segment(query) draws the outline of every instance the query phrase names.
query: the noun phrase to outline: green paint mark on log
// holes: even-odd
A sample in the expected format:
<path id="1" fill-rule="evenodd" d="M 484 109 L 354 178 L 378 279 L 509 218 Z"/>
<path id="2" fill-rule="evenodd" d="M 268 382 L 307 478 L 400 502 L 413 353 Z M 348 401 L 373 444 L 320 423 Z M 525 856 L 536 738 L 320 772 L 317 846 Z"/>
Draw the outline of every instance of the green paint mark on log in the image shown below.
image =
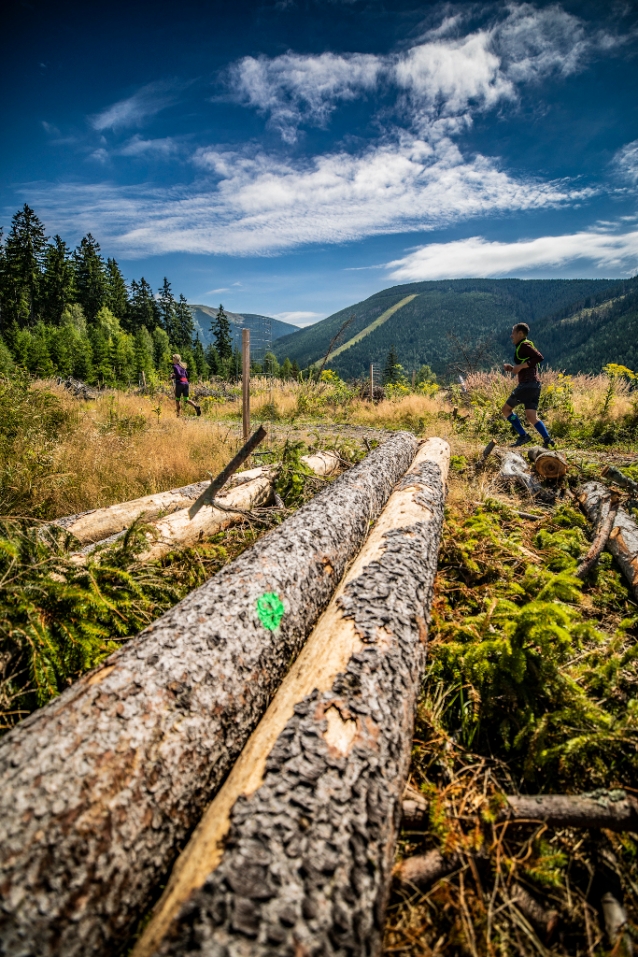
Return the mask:
<path id="1" fill-rule="evenodd" d="M 411 294 L 400 301 L 385 311 L 375 320 L 355 336 L 337 348 L 330 356 L 327 363 L 328 364 L 340 354 L 360 341 L 382 325 L 395 313 L 404 306 L 416 298 L 417 294 Z"/>
<path id="2" fill-rule="evenodd" d="M 285 609 L 282 601 L 276 593 L 264 593 L 257 601 L 257 614 L 262 625 L 268 630 L 273 631 L 277 628 L 284 614 Z"/>

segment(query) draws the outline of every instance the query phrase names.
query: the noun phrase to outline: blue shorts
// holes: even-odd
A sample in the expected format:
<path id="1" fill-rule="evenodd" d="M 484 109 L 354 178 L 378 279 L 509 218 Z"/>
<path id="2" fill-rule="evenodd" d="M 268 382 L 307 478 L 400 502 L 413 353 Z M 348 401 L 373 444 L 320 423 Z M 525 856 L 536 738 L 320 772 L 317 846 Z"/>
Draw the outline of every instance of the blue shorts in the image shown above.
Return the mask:
<path id="1" fill-rule="evenodd" d="M 539 405 L 541 386 L 540 382 L 530 382 L 518 385 L 506 401 L 506 404 L 512 409 L 520 404 L 524 405 L 525 410 L 537 410 Z"/>

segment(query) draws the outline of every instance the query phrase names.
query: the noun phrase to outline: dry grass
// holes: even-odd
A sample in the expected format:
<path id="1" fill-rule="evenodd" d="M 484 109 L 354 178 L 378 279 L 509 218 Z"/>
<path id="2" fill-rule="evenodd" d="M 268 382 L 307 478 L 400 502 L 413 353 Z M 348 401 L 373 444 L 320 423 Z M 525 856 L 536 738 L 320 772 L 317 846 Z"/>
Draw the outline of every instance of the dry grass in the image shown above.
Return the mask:
<path id="1" fill-rule="evenodd" d="M 42 487 L 33 489 L 34 509 L 41 498 L 47 498 L 47 517 L 54 517 L 112 504 L 206 479 L 208 472 L 217 473 L 234 453 L 239 442 L 239 428 L 212 423 L 203 417 L 199 419 L 189 414 L 178 420 L 175 416 L 174 402 L 118 393 L 104 396 L 93 404 L 80 404 L 59 387 L 46 382 L 46 387 L 57 394 L 63 406 L 69 413 L 69 427 L 52 452 L 52 474 L 42 483 Z"/>

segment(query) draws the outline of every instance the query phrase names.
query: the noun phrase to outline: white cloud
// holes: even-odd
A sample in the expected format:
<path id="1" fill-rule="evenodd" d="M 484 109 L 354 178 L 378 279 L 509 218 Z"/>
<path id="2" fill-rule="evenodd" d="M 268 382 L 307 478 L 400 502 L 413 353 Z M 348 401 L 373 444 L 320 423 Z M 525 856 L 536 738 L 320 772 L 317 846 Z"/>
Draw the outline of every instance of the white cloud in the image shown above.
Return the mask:
<path id="1" fill-rule="evenodd" d="M 161 111 L 175 102 L 177 90 L 184 85 L 169 81 L 157 81 L 144 86 L 132 96 L 117 102 L 90 118 L 91 126 L 98 131 L 123 129 L 141 125 L 143 121 Z"/>
<path id="2" fill-rule="evenodd" d="M 270 114 L 270 124 L 280 131 L 285 141 L 292 142 L 296 139 L 296 130 L 302 120 L 319 126 L 324 125 L 338 100 L 352 100 L 363 91 L 374 89 L 382 64 L 381 59 L 373 55 L 363 54 L 337 55 L 329 52 L 316 56 L 290 53 L 271 59 L 264 56 L 244 58 L 231 67 L 230 83 L 239 102 Z"/>
<path id="3" fill-rule="evenodd" d="M 435 243 L 420 247 L 403 258 L 387 264 L 391 278 L 404 282 L 446 278 L 470 278 L 515 275 L 530 269 L 546 267 L 562 267 L 569 263 L 586 262 L 632 275 L 638 268 L 638 231 L 621 234 L 589 230 L 567 235 L 547 236 L 512 243 L 490 242 L 480 236 L 447 243 Z"/>
<path id="4" fill-rule="evenodd" d="M 560 206 L 589 196 L 593 191 L 573 189 L 564 183 L 514 179 L 484 155 L 466 159 L 448 138 L 434 144 L 407 135 L 370 148 L 360 156 L 337 152 L 294 163 L 262 154 L 250 155 L 201 149 L 196 160 L 204 175 L 199 184 L 169 188 L 116 187 L 109 184 L 60 186 L 34 197 L 33 187 L 29 194 L 61 230 L 64 219 L 73 231 L 80 227 L 96 232 L 130 256 L 176 252 L 267 255 L 306 244 L 344 242 L 379 234 L 430 229 L 480 215 Z"/>
<path id="5" fill-rule="evenodd" d="M 138 134 L 136 134 L 118 150 L 119 155 L 135 157 L 153 154 L 159 156 L 168 157 L 173 155 L 179 151 L 179 147 L 174 138 L 169 137 L 150 139 L 144 139 Z"/>
<path id="6" fill-rule="evenodd" d="M 617 152 L 613 160 L 613 164 L 620 175 L 634 185 L 638 185 L 638 140 L 634 140 L 623 147 Z"/>
<path id="7" fill-rule="evenodd" d="M 270 115 L 270 122 L 287 142 L 294 142 L 301 123 L 323 126 L 339 101 L 350 100 L 378 89 L 395 87 L 399 93 L 397 108 L 402 117 L 423 133 L 437 136 L 436 121 L 442 118 L 460 117 L 456 130 L 470 123 L 473 112 L 491 109 L 501 102 L 517 100 L 520 86 L 553 74 L 568 75 L 584 68 L 595 50 L 608 49 L 624 41 L 603 32 L 588 31 L 583 21 L 556 5 L 539 9 L 528 3 L 507 3 L 500 8 L 483 26 L 463 35 L 465 17 L 458 14 L 444 18 L 440 26 L 428 32 L 421 41 L 399 55 L 337 54 L 303 55 L 290 52 L 278 57 L 245 57 L 230 69 L 230 85 L 239 102 Z"/>
<path id="8" fill-rule="evenodd" d="M 293 311 L 289 312 L 276 313 L 273 318 L 302 327 L 308 326 L 316 322 L 325 317 L 324 313 L 320 313 L 309 311 Z"/>

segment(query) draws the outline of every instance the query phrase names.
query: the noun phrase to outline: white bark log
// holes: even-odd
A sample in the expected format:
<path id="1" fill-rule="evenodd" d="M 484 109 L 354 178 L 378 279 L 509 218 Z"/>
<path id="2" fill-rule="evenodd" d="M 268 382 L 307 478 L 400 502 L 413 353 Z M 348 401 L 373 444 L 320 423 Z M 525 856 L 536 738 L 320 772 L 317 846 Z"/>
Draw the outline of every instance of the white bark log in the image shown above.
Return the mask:
<path id="1" fill-rule="evenodd" d="M 635 597 L 638 598 L 638 526 L 635 520 L 622 509 L 619 509 L 606 546 L 618 563 Z M 589 482 L 584 485 L 578 497 L 579 503 L 588 519 L 595 525 L 605 520 L 610 507 L 611 494 L 605 486 L 596 482 Z"/>
<path id="2" fill-rule="evenodd" d="M 206 812 L 175 869 L 151 921 L 134 950 L 133 957 L 162 955 L 272 954 L 272 945 L 305 953 L 321 940 L 344 935 L 344 953 L 378 953 L 405 780 L 409 767 L 414 709 L 425 659 L 428 619 L 442 520 L 450 447 L 439 439 L 430 439 L 423 447 L 377 521 L 369 537 L 249 741 L 221 791 Z M 332 874 L 330 881 L 314 875 L 318 871 Z M 246 936 L 254 940 L 246 952 Z M 359 946 L 349 943 L 353 933 Z"/>

